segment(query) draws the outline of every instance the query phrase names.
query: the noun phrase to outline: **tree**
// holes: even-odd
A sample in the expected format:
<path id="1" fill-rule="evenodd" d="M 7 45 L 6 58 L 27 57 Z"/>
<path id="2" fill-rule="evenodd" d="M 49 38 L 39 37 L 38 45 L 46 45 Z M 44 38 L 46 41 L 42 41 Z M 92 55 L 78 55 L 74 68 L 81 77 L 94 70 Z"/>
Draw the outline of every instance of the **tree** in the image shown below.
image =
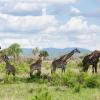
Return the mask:
<path id="1" fill-rule="evenodd" d="M 19 57 L 19 56 L 22 51 L 22 50 L 19 44 L 15 43 L 11 45 L 8 49 L 8 54 L 11 56 L 13 56 L 15 62 L 15 59 Z"/>
<path id="2" fill-rule="evenodd" d="M 34 47 L 36 48 L 33 48 L 32 52 L 34 56 L 37 56 L 38 55 L 40 51 L 38 47 Z"/>
<path id="3" fill-rule="evenodd" d="M 40 56 L 43 56 L 45 58 L 49 56 L 48 52 L 44 50 L 41 50 L 40 52 Z"/>
<path id="4" fill-rule="evenodd" d="M 0 56 L 7 55 L 8 55 L 8 48 L 1 50 L 0 51 Z"/>

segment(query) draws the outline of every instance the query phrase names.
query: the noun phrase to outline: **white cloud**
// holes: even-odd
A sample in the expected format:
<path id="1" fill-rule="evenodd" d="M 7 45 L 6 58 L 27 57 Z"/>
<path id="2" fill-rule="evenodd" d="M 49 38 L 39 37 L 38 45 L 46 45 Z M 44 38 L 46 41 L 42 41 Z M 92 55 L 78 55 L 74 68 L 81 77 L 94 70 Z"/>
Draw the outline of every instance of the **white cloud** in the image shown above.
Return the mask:
<path id="1" fill-rule="evenodd" d="M 1 44 L 4 48 L 10 45 L 15 42 L 19 43 L 23 47 L 35 47 L 37 46 L 41 48 L 50 47 L 62 48 L 69 47 L 80 47 L 93 49 L 98 48 L 100 48 L 99 44 L 95 44 L 95 41 L 96 42 L 100 42 L 99 36 L 100 30 L 100 26 L 98 26 L 94 24 L 90 24 L 85 17 L 81 16 L 75 16 L 70 18 L 66 23 L 62 23 L 61 20 L 66 20 L 62 17 L 61 16 L 58 20 L 55 16 L 56 15 L 46 15 L 45 9 L 46 7 L 49 13 L 49 8 L 55 14 L 61 11 L 62 13 L 62 10 L 65 17 L 66 12 L 69 13 L 71 12 L 71 14 L 81 14 L 81 11 L 78 9 L 74 7 L 71 8 L 71 11 L 66 5 L 69 4 L 76 3 L 78 0 L 33 0 L 0 0 L 0 23 L 3 23 L 1 24 L 0 25 L 0 42 Z M 40 16 L 34 16 L 35 14 L 39 13 Z M 42 11 L 44 11 L 43 15 L 42 16 Z M 54 8 L 55 5 L 55 10 Z M 63 7 L 64 5 L 64 9 Z"/>
<path id="2" fill-rule="evenodd" d="M 99 44 L 95 44 L 98 43 L 99 39 L 97 38 L 100 36 L 99 32 L 100 34 L 100 26 L 98 26 L 94 24 L 89 24 L 89 23 L 85 18 L 85 17 L 80 16 L 76 16 L 71 18 L 70 17 L 69 21 L 68 21 L 63 25 L 60 27 L 60 30 L 66 33 L 66 36 L 69 37 L 69 41 L 73 41 L 74 46 L 75 45 L 77 44 L 77 46 L 84 47 L 92 49 L 98 49 L 96 48 L 100 49 L 100 48 Z"/>
<path id="3" fill-rule="evenodd" d="M 73 17 L 67 22 L 66 23 L 66 24 L 61 26 L 61 29 L 67 32 L 70 31 L 77 31 L 77 32 L 81 31 L 82 32 L 88 30 L 87 20 L 86 22 L 85 19 L 85 18 L 81 16 L 76 16 L 78 17 Z"/>
<path id="4" fill-rule="evenodd" d="M 21 32 L 19 33 L 19 34 L 15 32 L 14 33 L 6 32 L 1 32 L 0 35 L 0 42 L 4 48 L 15 42 L 19 43 L 23 47 L 29 47 L 27 48 L 33 47 L 37 47 L 37 46 L 41 48 L 52 47 L 60 48 L 71 47 L 78 47 L 94 49 L 100 49 L 100 48 L 99 44 L 96 44 L 96 42 L 100 43 L 99 35 L 100 31 L 100 27 L 94 24 L 89 24 L 89 22 L 83 17 L 82 16 L 72 17 L 64 24 L 57 24 L 60 22 L 53 16 L 49 16 L 48 14 L 46 18 L 46 16 L 40 16 L 34 17 L 30 16 L 24 17 L 9 16 L 3 15 L 3 18 L 7 20 L 8 18 L 9 20 L 9 25 L 10 27 L 15 29 Z M 24 31 L 31 30 L 29 29 L 34 28 L 40 31 L 36 31 L 35 34 L 21 33 Z M 43 28 L 42 29 L 42 30 L 39 29 Z M 23 25 L 26 24 L 25 26 Z M 95 44 L 95 48 L 94 46 Z M 12 18 L 9 18 L 10 17 Z M 4 44 L 6 45 L 3 45 Z"/>
<path id="5" fill-rule="evenodd" d="M 0 24 L 1 28 L 0 26 L 0 31 L 6 31 L 11 32 L 9 31 L 20 32 L 31 32 L 31 33 L 35 31 L 41 30 L 49 26 L 53 26 L 57 24 L 57 20 L 56 20 L 55 16 L 51 15 L 39 16 L 22 16 L 24 17 L 20 16 L 13 16 L 5 14 L 2 14 L 1 12 L 0 17 L 0 21 L 2 24 L 1 26 Z"/>
<path id="6" fill-rule="evenodd" d="M 45 7 L 48 8 L 51 6 L 56 6 L 54 5 L 59 6 L 60 10 L 61 9 L 59 5 L 72 4 L 77 2 L 79 0 L 0 0 L 0 10 L 3 14 L 4 13 L 15 15 L 22 15 L 20 16 L 29 15 L 41 15 L 41 9 Z M 59 9 L 54 8 L 57 10 Z"/>
<path id="7" fill-rule="evenodd" d="M 41 4 L 36 5 L 38 4 L 36 3 L 23 3 L 25 2 L 22 3 L 21 2 L 17 3 L 14 7 L 14 10 L 18 11 L 23 10 L 21 11 L 26 11 L 37 10 L 42 7 Z"/>
<path id="8" fill-rule="evenodd" d="M 19 2 L 32 2 L 30 3 L 34 2 L 33 3 L 35 2 L 40 3 L 74 3 L 78 1 L 79 0 L 13 0 L 15 1 L 11 0 L 0 0 L 0 2 L 16 2 L 14 3 Z"/>
<path id="9" fill-rule="evenodd" d="M 71 12 L 74 13 L 79 14 L 80 12 L 80 10 L 74 7 L 71 7 Z"/>

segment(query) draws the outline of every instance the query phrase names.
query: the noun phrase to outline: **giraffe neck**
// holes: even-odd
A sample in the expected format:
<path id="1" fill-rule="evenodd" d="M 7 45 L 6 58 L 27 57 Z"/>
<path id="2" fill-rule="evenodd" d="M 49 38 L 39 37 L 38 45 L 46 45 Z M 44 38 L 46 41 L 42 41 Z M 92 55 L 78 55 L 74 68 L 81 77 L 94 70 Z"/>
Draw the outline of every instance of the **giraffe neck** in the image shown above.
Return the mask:
<path id="1" fill-rule="evenodd" d="M 65 61 L 67 60 L 71 57 L 72 57 L 75 52 L 74 50 L 69 53 L 67 54 L 66 55 L 63 59 L 63 62 L 67 62 Z"/>

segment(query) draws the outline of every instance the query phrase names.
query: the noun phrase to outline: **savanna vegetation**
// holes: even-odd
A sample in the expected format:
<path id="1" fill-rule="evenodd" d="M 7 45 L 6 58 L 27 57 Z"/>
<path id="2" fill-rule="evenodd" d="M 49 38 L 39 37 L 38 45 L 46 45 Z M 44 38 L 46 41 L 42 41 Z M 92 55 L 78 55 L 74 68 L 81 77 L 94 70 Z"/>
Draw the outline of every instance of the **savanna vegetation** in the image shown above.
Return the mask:
<path id="1" fill-rule="evenodd" d="M 15 66 L 16 70 L 16 73 L 15 80 L 12 75 L 10 75 L 8 76 L 5 71 L 5 63 L 1 58 L 0 63 L 0 100 L 100 100 L 100 68 L 98 64 L 98 73 L 96 74 L 92 74 L 91 71 L 91 66 L 87 73 L 83 72 L 81 72 L 81 67 L 82 65 L 81 60 L 71 59 L 68 63 L 66 67 L 66 71 L 65 73 L 61 73 L 61 70 L 57 69 L 56 73 L 52 74 L 51 73 L 51 69 L 50 69 L 52 61 L 47 59 L 47 58 L 49 55 L 47 51 L 42 51 L 37 48 L 34 48 L 33 51 L 33 57 L 26 57 L 21 55 L 22 51 L 19 44 L 12 44 L 8 49 L 2 50 L 1 54 L 0 53 L 1 56 L 6 53 L 10 58 L 10 63 Z M 34 62 L 38 55 L 39 52 L 43 57 L 44 55 L 44 59 L 42 63 L 42 71 L 41 75 L 38 75 L 35 70 L 32 78 L 30 78 L 29 73 L 29 65 L 33 62 Z"/>

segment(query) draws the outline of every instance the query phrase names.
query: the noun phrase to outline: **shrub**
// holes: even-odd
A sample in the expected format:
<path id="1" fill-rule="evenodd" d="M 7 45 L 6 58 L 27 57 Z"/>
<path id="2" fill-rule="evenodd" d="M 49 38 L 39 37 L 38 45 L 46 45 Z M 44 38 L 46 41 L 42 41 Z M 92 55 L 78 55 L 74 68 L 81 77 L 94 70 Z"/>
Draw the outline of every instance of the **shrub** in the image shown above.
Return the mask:
<path id="1" fill-rule="evenodd" d="M 5 64 L 1 63 L 3 64 L 0 64 L 0 71 L 2 72 L 5 68 Z"/>
<path id="2" fill-rule="evenodd" d="M 42 63 L 42 67 L 44 67 L 47 71 L 50 67 L 50 63 L 47 61 L 46 61 Z"/>
<path id="3" fill-rule="evenodd" d="M 69 87 L 74 87 L 77 82 L 76 77 L 76 73 L 73 72 L 69 70 L 70 71 L 67 71 L 64 75 L 63 73 L 62 80 L 63 85 L 67 85 Z"/>
<path id="4" fill-rule="evenodd" d="M 74 88 L 74 92 L 76 93 L 80 92 L 81 88 L 81 86 L 78 82 L 78 84 L 76 84 Z"/>
<path id="5" fill-rule="evenodd" d="M 29 72 L 29 68 L 28 64 L 24 63 L 19 63 L 21 64 L 16 64 L 15 67 L 16 67 L 16 71 L 19 73 L 26 73 L 24 72 L 28 73 Z"/>
<path id="6" fill-rule="evenodd" d="M 15 80 L 13 76 L 11 76 L 5 75 L 4 78 L 4 83 L 7 84 L 11 84 L 15 82 Z"/>
<path id="7" fill-rule="evenodd" d="M 51 77 L 51 84 L 54 85 L 60 86 L 61 84 L 61 73 L 60 75 L 55 73 L 55 75 L 54 73 Z"/>
<path id="8" fill-rule="evenodd" d="M 31 99 L 34 100 L 52 100 L 51 95 L 47 88 L 45 87 L 39 87 L 37 90 L 36 95 Z"/>
<path id="9" fill-rule="evenodd" d="M 84 72 L 82 72 L 77 75 L 77 79 L 78 83 L 83 84 L 84 84 L 85 78 L 88 77 L 88 74 Z"/>
<path id="10" fill-rule="evenodd" d="M 91 75 L 85 78 L 84 86 L 86 86 L 84 87 L 94 88 L 99 86 L 98 79 L 96 75 Z"/>
<path id="11" fill-rule="evenodd" d="M 58 86 L 62 85 L 63 86 L 74 87 L 77 82 L 76 78 L 76 74 L 71 71 L 67 71 L 66 73 L 58 74 L 53 74 L 52 77 L 52 82 L 51 80 L 52 85 L 57 85 Z"/>

